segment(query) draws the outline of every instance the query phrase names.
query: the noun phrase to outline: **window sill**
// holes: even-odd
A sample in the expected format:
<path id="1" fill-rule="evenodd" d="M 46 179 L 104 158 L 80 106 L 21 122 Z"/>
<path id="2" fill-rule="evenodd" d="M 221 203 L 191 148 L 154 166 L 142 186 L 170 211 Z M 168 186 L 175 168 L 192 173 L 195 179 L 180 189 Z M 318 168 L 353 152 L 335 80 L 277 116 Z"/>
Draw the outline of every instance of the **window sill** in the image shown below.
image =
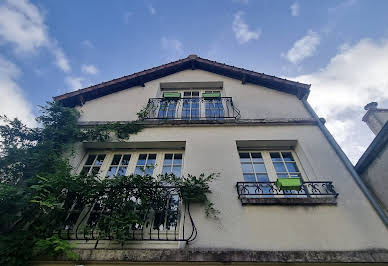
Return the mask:
<path id="1" fill-rule="evenodd" d="M 292 197 L 286 198 L 285 197 L 279 198 L 274 197 L 268 198 L 261 198 L 245 197 L 241 197 L 240 200 L 243 206 L 244 205 L 308 205 L 306 206 L 313 205 L 337 205 L 337 198 L 333 197 L 324 197 L 306 198 L 308 197 L 302 198 L 290 198 Z"/>

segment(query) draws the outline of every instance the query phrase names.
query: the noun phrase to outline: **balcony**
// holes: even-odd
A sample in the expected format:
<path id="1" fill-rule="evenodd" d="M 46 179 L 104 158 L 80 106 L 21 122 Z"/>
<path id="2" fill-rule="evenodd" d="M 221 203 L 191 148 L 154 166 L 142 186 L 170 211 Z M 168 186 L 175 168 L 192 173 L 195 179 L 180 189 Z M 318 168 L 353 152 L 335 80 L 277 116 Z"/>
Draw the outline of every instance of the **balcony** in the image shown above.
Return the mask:
<path id="1" fill-rule="evenodd" d="M 335 190 L 331 181 L 315 181 L 302 182 L 301 189 L 297 191 L 293 190 L 281 190 L 276 186 L 276 182 L 237 182 L 236 186 L 238 197 L 243 205 L 316 205 L 318 204 L 335 205 L 338 194 Z"/>
<path id="2" fill-rule="evenodd" d="M 115 240 L 122 243 L 126 242 L 141 241 L 178 241 L 189 242 L 195 239 L 197 235 L 197 230 L 191 216 L 189 204 L 184 204 L 179 198 L 180 188 L 171 186 L 155 186 L 151 187 L 124 187 L 127 197 L 121 199 L 123 204 L 119 206 L 113 205 L 109 198 L 103 195 L 95 203 L 84 205 L 75 203 L 75 207 L 65 221 L 63 230 L 57 232 L 62 239 L 71 240 L 83 240 L 87 242 L 93 241 L 95 249 L 101 240 Z M 136 211 L 131 211 L 131 217 L 121 217 L 121 213 L 126 211 L 121 206 L 129 206 Z M 110 218 L 115 216 L 119 212 L 120 217 L 119 222 Z M 105 227 L 105 231 L 100 229 Z"/>
<path id="3" fill-rule="evenodd" d="M 150 98 L 146 110 L 146 119 L 153 120 L 183 120 L 198 121 L 202 120 L 206 121 L 211 120 L 217 120 L 215 121 L 238 119 L 240 116 L 240 112 L 234 105 L 231 97 L 199 98 L 178 98 L 174 99 L 168 98 Z"/>

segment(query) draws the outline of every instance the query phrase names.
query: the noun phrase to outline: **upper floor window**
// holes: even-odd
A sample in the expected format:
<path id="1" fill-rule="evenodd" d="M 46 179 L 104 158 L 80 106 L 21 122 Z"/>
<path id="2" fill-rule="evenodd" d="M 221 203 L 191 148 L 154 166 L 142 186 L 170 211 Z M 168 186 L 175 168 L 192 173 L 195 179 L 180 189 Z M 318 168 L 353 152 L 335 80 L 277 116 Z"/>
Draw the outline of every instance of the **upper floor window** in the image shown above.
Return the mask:
<path id="1" fill-rule="evenodd" d="M 107 154 L 90 154 L 87 159 L 82 169 L 81 174 L 93 175 L 97 175 L 99 173 L 105 159 L 106 155 Z"/>

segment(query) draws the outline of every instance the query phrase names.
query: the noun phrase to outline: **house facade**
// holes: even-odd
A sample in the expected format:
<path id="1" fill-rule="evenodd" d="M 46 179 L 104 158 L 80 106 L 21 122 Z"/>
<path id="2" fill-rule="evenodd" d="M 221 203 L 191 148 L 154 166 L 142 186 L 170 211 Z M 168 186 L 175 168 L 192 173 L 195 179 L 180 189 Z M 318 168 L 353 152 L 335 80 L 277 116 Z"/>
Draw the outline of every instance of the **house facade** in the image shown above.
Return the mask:
<path id="1" fill-rule="evenodd" d="M 388 185 L 388 144 L 388 109 L 384 108 L 378 108 L 377 102 L 371 102 L 365 106 L 366 113 L 362 119 L 376 136 L 372 142 L 356 164 L 355 168 L 367 186 L 372 192 L 377 199 L 384 210 L 388 214 L 388 191 L 387 193 Z"/>
<path id="2" fill-rule="evenodd" d="M 84 127 L 102 124 L 137 120 L 136 112 L 147 106 L 143 130 L 125 141 L 89 142 L 80 143 L 71 161 L 76 170 L 97 173 L 103 178 L 111 178 L 118 174 L 141 173 L 140 168 L 155 176 L 164 173 L 173 173 L 177 175 L 219 173 L 211 187 L 213 193 L 209 196 L 219 212 L 217 219 L 206 217 L 202 206 L 186 206 L 175 197 L 163 215 L 154 215 L 138 231 L 134 228 L 133 237 L 122 246 L 108 240 L 98 240 L 79 231 L 68 235 L 77 246 L 81 265 L 144 264 L 157 262 L 169 265 L 180 264 L 255 263 L 306 265 L 317 263 L 357 263 L 364 264 L 388 262 L 388 233 L 384 217 L 345 156 L 307 102 L 310 85 L 287 80 L 230 66 L 191 55 L 184 59 L 53 98 L 67 106 L 80 110 L 79 124 Z M 67 265 L 67 260 L 36 261 L 38 265 Z"/>

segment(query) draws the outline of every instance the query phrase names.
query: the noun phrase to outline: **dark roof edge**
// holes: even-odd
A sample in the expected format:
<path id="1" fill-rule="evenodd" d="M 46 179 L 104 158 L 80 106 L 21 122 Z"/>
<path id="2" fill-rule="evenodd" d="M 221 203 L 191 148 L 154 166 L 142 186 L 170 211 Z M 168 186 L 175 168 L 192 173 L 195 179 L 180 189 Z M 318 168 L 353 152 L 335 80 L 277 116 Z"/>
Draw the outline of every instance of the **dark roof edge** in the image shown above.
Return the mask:
<path id="1" fill-rule="evenodd" d="M 384 148 L 388 142 L 388 122 L 385 123 L 385 124 L 364 153 L 360 158 L 355 166 L 355 170 L 360 174 L 362 174 L 366 169 L 374 160 L 378 155 Z"/>
<path id="2" fill-rule="evenodd" d="M 56 101 L 62 102 L 66 106 L 74 106 L 82 104 L 86 101 L 101 97 L 112 93 L 136 86 L 143 86 L 147 82 L 185 70 L 190 69 L 199 69 L 221 75 L 240 80 L 244 83 L 250 83 L 263 86 L 295 95 L 300 99 L 307 97 L 310 91 L 310 85 L 293 81 L 248 70 L 224 64 L 199 57 L 195 55 L 191 55 L 185 58 L 156 67 L 105 82 L 75 91 L 54 97 L 52 98 Z"/>

